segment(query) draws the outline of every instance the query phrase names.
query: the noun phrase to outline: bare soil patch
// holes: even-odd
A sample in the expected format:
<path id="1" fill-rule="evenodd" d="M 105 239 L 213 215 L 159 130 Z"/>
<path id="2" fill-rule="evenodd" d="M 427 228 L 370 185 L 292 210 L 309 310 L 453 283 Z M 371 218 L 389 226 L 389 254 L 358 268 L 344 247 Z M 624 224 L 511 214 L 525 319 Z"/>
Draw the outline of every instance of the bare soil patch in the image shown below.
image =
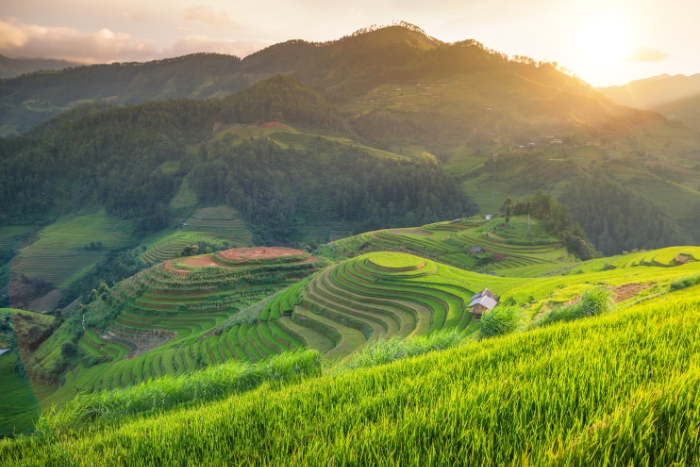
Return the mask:
<path id="1" fill-rule="evenodd" d="M 225 260 L 232 261 L 245 261 L 271 259 L 290 256 L 300 256 L 305 253 L 301 250 L 281 248 L 261 247 L 256 247 L 254 248 L 239 248 L 226 250 L 218 252 L 218 255 Z"/>
<path id="2" fill-rule="evenodd" d="M 389 233 L 400 235 L 410 235 L 425 236 L 425 237 L 433 235 L 433 233 L 425 230 L 421 228 L 416 228 L 412 229 L 405 229 L 389 230 Z"/>
<path id="3" fill-rule="evenodd" d="M 654 283 L 643 284 L 635 283 L 625 284 L 621 286 L 612 289 L 613 295 L 613 300 L 617 303 L 627 300 L 634 297 L 643 291 L 651 287 Z"/>
<path id="4" fill-rule="evenodd" d="M 164 268 L 166 271 L 176 273 L 184 276 L 190 273 L 190 271 L 178 269 L 172 264 L 174 260 L 169 260 L 164 264 Z"/>
<path id="5" fill-rule="evenodd" d="M 218 263 L 214 260 L 212 256 L 203 256 L 199 257 L 194 257 L 185 259 L 181 261 L 181 264 L 190 266 L 203 267 L 221 267 L 222 265 Z"/>

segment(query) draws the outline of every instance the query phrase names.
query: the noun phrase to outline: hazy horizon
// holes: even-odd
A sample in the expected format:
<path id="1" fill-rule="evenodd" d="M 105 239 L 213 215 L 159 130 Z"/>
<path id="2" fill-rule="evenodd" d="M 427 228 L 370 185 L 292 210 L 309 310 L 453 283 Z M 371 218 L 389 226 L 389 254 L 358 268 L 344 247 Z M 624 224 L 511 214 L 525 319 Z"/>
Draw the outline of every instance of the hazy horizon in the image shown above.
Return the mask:
<path id="1" fill-rule="evenodd" d="M 700 5 L 689 0 L 672 0 L 668 2 L 623 0 L 561 3 L 551 0 L 537 0 L 526 5 L 509 0 L 486 3 L 445 0 L 427 3 L 412 1 L 398 3 L 391 1 L 356 2 L 351 6 L 309 0 L 271 1 L 264 8 L 247 0 L 235 3 L 219 0 L 196 2 L 185 0 L 140 2 L 125 0 L 118 4 L 80 0 L 49 1 L 45 0 L 11 0 L 0 6 L 0 54 L 13 58 L 53 58 L 88 64 L 161 59 L 199 52 L 219 52 L 243 57 L 273 44 L 293 39 L 324 41 L 336 39 L 371 25 L 386 25 L 401 19 L 421 27 L 428 34 L 446 42 L 474 39 L 488 47 L 510 55 L 524 55 L 534 59 L 557 62 L 594 86 L 608 86 L 659 75 L 694 74 L 700 72 L 700 59 L 690 45 L 700 41 L 700 30 L 693 24 Z"/>

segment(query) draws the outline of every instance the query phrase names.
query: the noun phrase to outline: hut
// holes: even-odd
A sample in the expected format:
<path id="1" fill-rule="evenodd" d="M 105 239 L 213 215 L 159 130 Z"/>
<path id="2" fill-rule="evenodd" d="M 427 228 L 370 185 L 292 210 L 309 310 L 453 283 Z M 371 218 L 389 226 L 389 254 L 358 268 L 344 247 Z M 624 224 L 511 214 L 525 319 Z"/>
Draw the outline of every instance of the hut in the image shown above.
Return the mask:
<path id="1" fill-rule="evenodd" d="M 473 254 L 484 253 L 484 251 L 481 247 L 477 246 L 472 246 L 470 249 L 470 254 L 475 255 Z"/>
<path id="2" fill-rule="evenodd" d="M 476 294 L 471 298 L 468 306 L 467 307 L 471 309 L 474 319 L 480 319 L 483 314 L 493 309 L 498 303 L 498 298 L 490 291 L 487 288 Z"/>

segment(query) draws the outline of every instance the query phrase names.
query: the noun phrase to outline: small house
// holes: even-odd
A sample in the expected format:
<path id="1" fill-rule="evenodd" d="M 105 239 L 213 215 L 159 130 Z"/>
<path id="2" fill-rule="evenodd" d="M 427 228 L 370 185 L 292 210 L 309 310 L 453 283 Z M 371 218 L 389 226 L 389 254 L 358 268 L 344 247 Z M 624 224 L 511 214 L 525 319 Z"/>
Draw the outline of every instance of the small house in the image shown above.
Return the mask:
<path id="1" fill-rule="evenodd" d="M 484 251 L 481 247 L 477 246 L 472 246 L 470 249 L 470 254 L 475 255 L 473 254 L 484 253 Z"/>
<path id="2" fill-rule="evenodd" d="M 480 319 L 483 314 L 493 309 L 498 303 L 498 298 L 492 292 L 485 288 L 484 290 L 475 295 L 471 299 L 467 308 L 471 308 L 471 312 L 473 315 L 474 319 Z"/>
<path id="3" fill-rule="evenodd" d="M 488 214 L 485 216 L 485 220 L 488 221 L 493 219 L 493 215 L 492 214 Z"/>

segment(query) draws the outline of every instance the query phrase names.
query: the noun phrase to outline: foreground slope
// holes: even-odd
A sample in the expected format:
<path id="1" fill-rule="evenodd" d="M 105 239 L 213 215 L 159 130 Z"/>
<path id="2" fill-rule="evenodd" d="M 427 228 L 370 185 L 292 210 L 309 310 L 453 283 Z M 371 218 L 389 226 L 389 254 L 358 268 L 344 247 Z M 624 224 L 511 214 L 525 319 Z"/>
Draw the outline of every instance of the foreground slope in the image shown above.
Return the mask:
<path id="1" fill-rule="evenodd" d="M 381 367 L 344 372 L 277 389 L 271 386 L 226 400 L 70 434 L 0 441 L 1 460 L 8 465 L 39 465 L 58 461 L 85 465 L 132 464 L 205 464 L 326 465 L 330 461 L 339 465 L 460 465 L 477 463 L 481 465 L 698 465 L 700 448 L 700 374 L 697 366 L 700 356 L 700 304 L 697 287 L 655 298 L 609 315 L 478 342 Z"/>

